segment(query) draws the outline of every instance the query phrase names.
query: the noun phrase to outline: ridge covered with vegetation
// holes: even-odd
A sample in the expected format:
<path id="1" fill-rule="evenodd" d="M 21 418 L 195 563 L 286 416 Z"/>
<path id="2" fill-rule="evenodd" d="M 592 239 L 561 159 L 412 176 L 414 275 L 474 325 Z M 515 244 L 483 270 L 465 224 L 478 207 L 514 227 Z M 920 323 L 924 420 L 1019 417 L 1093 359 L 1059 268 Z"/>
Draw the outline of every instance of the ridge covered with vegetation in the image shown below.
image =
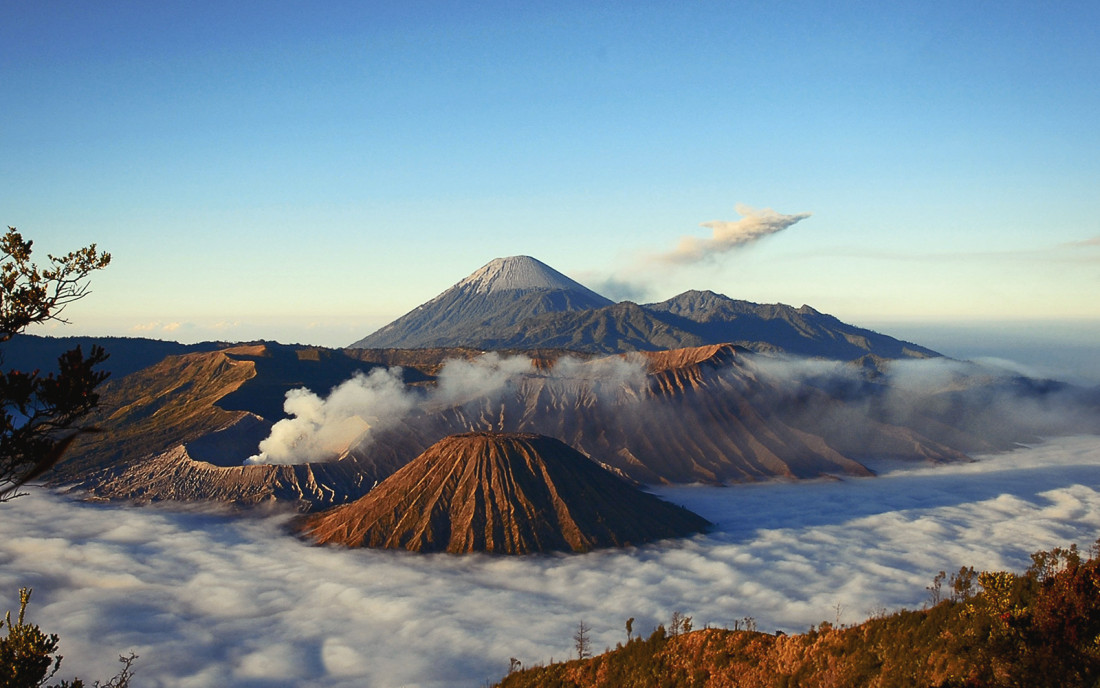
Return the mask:
<path id="1" fill-rule="evenodd" d="M 505 688 L 668 686 L 697 688 L 869 686 L 1002 687 L 1085 687 L 1100 684 L 1100 540 L 1084 558 L 1075 546 L 1032 554 L 1033 565 L 1025 573 L 979 572 L 965 567 L 949 578 L 941 572 L 928 588 L 934 604 L 920 611 L 904 610 L 850 626 L 836 626 L 826 622 L 800 635 L 771 634 L 747 630 L 707 629 L 689 632 L 691 624 L 678 615 L 668 629 L 660 625 L 647 639 L 634 638 L 601 655 L 587 659 L 584 638 L 576 642 L 581 659 L 511 672 L 498 686 Z M 941 600 L 943 583 L 949 584 Z"/>

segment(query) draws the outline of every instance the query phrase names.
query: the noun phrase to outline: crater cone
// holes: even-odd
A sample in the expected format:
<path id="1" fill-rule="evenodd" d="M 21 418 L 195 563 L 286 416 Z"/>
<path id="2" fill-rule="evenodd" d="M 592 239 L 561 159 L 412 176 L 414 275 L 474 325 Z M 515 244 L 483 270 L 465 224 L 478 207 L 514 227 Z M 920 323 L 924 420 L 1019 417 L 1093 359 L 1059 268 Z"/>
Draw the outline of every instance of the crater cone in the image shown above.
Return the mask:
<path id="1" fill-rule="evenodd" d="M 582 552 L 597 548 L 635 545 L 654 540 L 688 535 L 705 529 L 710 524 L 695 514 L 633 487 L 559 440 L 534 434 L 480 432 L 445 437 L 357 501 L 299 520 L 297 529 L 318 543 L 431 552 L 520 554 L 549 551 Z"/>

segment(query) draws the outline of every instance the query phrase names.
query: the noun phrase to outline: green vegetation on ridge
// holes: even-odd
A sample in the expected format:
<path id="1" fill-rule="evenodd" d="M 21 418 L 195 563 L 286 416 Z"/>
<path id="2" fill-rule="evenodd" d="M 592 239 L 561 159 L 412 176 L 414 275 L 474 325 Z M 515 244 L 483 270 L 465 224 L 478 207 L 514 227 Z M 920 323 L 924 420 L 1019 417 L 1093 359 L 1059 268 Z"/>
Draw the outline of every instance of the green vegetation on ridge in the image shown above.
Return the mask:
<path id="1" fill-rule="evenodd" d="M 633 638 L 600 656 L 512 672 L 498 685 L 502 688 L 547 687 L 646 687 L 734 688 L 739 687 L 814 688 L 830 686 L 1043 687 L 1082 688 L 1100 686 L 1100 540 L 1085 559 L 1075 546 L 1032 554 L 1033 565 L 1022 575 L 1008 572 L 977 572 L 967 567 L 950 577 L 950 594 L 939 602 L 943 573 L 928 587 L 935 604 L 927 609 L 879 616 L 853 626 L 836 626 L 827 622 L 798 635 L 774 635 L 752 631 L 711 629 L 683 633 L 683 624 L 657 628 L 647 639 Z"/>

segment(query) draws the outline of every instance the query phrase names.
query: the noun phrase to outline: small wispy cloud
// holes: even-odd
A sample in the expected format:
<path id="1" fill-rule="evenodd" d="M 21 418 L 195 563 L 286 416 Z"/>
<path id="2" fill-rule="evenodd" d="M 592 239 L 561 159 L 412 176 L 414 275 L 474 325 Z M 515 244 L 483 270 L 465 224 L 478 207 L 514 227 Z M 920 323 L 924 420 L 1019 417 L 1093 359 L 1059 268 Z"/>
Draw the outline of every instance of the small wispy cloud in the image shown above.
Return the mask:
<path id="1" fill-rule="evenodd" d="M 650 285 L 638 280 L 617 276 L 599 278 L 594 276 L 586 283 L 596 292 L 616 302 L 629 301 L 640 303 L 647 299 L 651 293 Z"/>
<path id="2" fill-rule="evenodd" d="M 183 328 L 191 327 L 191 325 L 175 321 L 171 322 L 155 321 L 136 324 L 131 327 L 131 331 L 140 333 L 163 332 L 175 332 Z"/>
<path id="3" fill-rule="evenodd" d="M 758 209 L 742 204 L 736 204 L 735 209 L 742 219 L 731 221 L 717 220 L 701 223 L 701 227 L 706 227 L 712 230 L 712 236 L 708 238 L 689 236 L 682 237 L 674 250 L 653 257 L 660 262 L 685 265 L 701 262 L 754 242 L 783 230 L 812 215 L 808 213 L 789 215 L 780 213 L 770 208 Z"/>
<path id="4" fill-rule="evenodd" d="M 1100 235 L 1089 239 L 1065 243 L 1064 246 L 1071 247 L 1100 247 Z"/>

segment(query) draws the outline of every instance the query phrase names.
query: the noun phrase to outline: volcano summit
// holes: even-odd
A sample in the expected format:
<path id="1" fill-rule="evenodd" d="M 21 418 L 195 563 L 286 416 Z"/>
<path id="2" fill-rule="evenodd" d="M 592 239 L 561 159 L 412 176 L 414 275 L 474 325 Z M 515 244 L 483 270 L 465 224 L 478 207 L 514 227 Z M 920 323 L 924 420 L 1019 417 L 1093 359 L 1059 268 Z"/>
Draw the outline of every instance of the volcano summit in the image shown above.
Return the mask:
<path id="1" fill-rule="evenodd" d="M 454 346 L 465 346 L 478 339 L 479 332 L 503 329 L 544 313 L 582 311 L 610 306 L 613 302 L 533 258 L 526 256 L 513 256 L 493 260 L 433 299 L 370 335 L 352 344 L 349 348 L 420 348 Z"/>
<path id="2" fill-rule="evenodd" d="M 871 354 L 884 359 L 936 357 L 937 352 L 846 323 L 805 305 L 797 308 L 782 304 L 757 304 L 706 291 L 689 291 L 659 303 L 640 305 L 629 301 L 616 304 L 530 256 L 496 258 L 438 296 L 348 347 L 354 349 L 461 347 L 483 350 L 561 349 L 604 354 L 673 349 L 732 343 L 754 351 L 775 352 L 850 361 Z"/>

